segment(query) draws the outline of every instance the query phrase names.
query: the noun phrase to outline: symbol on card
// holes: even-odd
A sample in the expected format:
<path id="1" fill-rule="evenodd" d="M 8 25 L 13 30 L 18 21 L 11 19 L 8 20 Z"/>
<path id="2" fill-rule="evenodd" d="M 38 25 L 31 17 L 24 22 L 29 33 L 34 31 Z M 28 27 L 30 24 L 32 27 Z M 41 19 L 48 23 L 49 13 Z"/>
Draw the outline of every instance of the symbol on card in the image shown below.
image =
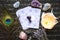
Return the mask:
<path id="1" fill-rule="evenodd" d="M 27 16 L 27 18 L 29 22 L 30 24 L 31 22 L 31 16 Z"/>

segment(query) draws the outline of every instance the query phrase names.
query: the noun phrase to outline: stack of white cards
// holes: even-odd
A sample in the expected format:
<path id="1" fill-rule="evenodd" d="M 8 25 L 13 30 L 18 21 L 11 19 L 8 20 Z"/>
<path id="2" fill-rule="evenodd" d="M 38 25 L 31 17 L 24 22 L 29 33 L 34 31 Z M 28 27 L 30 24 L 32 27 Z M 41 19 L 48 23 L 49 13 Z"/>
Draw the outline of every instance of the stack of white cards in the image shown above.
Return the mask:
<path id="1" fill-rule="evenodd" d="M 40 19 L 41 9 L 35 8 L 33 8 L 29 6 L 27 7 L 26 7 L 22 9 L 17 10 L 16 14 L 19 19 L 20 22 L 23 29 L 24 30 L 29 29 L 27 28 L 32 28 L 39 29 L 39 25 Z M 31 18 L 31 24 L 27 18 L 27 16 L 30 16 Z"/>

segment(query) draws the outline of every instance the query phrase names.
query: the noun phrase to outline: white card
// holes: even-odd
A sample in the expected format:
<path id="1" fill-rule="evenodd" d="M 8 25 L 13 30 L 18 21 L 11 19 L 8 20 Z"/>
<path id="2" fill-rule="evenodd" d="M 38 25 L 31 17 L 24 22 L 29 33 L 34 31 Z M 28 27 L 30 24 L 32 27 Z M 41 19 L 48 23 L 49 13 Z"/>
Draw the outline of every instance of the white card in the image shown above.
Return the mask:
<path id="1" fill-rule="evenodd" d="M 41 9 L 35 8 L 33 8 L 29 6 L 27 7 L 26 7 L 22 9 L 17 10 L 16 13 L 17 17 L 18 17 L 20 22 L 23 29 L 24 30 L 28 29 L 29 28 L 33 28 L 38 29 L 39 28 L 39 24 L 40 20 Z M 27 18 L 31 17 L 30 18 L 30 19 Z"/>

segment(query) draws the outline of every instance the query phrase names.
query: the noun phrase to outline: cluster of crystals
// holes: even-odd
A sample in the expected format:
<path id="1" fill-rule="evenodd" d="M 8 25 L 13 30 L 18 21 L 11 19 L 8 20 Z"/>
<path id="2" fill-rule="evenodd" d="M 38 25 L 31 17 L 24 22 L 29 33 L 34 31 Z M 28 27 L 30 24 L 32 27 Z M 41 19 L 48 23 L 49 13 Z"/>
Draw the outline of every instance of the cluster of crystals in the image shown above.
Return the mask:
<path id="1" fill-rule="evenodd" d="M 43 37 L 42 36 L 43 33 L 41 29 L 40 29 L 38 30 L 35 32 L 34 31 L 34 36 L 37 38 Z"/>

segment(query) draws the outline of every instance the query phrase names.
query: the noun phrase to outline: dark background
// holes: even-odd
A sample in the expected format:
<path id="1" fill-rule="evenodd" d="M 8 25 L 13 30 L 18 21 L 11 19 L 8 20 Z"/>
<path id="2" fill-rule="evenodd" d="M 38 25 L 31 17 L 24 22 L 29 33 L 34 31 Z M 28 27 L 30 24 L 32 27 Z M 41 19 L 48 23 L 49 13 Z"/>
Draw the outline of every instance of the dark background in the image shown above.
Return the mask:
<path id="1" fill-rule="evenodd" d="M 14 4 L 15 2 L 19 0 L 17 0 L 0 0 L 0 6 L 3 6 L 7 8 L 12 16 L 13 16 L 13 20 L 14 18 L 16 23 L 15 25 L 12 25 L 12 29 L 6 29 L 2 26 L 4 25 L 0 25 L 0 40 L 18 40 L 17 37 L 19 35 L 17 35 L 19 31 L 18 25 L 16 24 L 18 24 L 16 20 L 16 14 L 15 13 L 17 9 L 16 10 L 13 6 L 13 2 Z M 46 30 L 47 36 L 49 40 L 60 40 L 60 22 L 56 25 L 55 26 L 54 28 L 50 30 Z M 39 0 L 42 4 L 47 3 L 47 2 L 52 4 L 53 12 L 54 10 L 54 15 L 59 18 L 60 16 L 60 2 L 59 4 L 60 0 Z M 20 7 L 18 9 L 25 7 L 31 4 L 28 4 L 32 1 L 30 0 L 20 0 L 19 1 L 20 1 L 21 2 Z M 0 17 L 3 16 L 3 12 L 2 14 L 0 10 Z M 0 19 L 2 19 L 1 17 Z M 58 20 L 60 21 L 60 19 Z M 1 24 L 1 23 L 0 22 L 0 24 Z M 8 31 L 7 32 L 7 30 L 8 30 Z M 15 32 L 16 31 L 18 32 Z"/>

